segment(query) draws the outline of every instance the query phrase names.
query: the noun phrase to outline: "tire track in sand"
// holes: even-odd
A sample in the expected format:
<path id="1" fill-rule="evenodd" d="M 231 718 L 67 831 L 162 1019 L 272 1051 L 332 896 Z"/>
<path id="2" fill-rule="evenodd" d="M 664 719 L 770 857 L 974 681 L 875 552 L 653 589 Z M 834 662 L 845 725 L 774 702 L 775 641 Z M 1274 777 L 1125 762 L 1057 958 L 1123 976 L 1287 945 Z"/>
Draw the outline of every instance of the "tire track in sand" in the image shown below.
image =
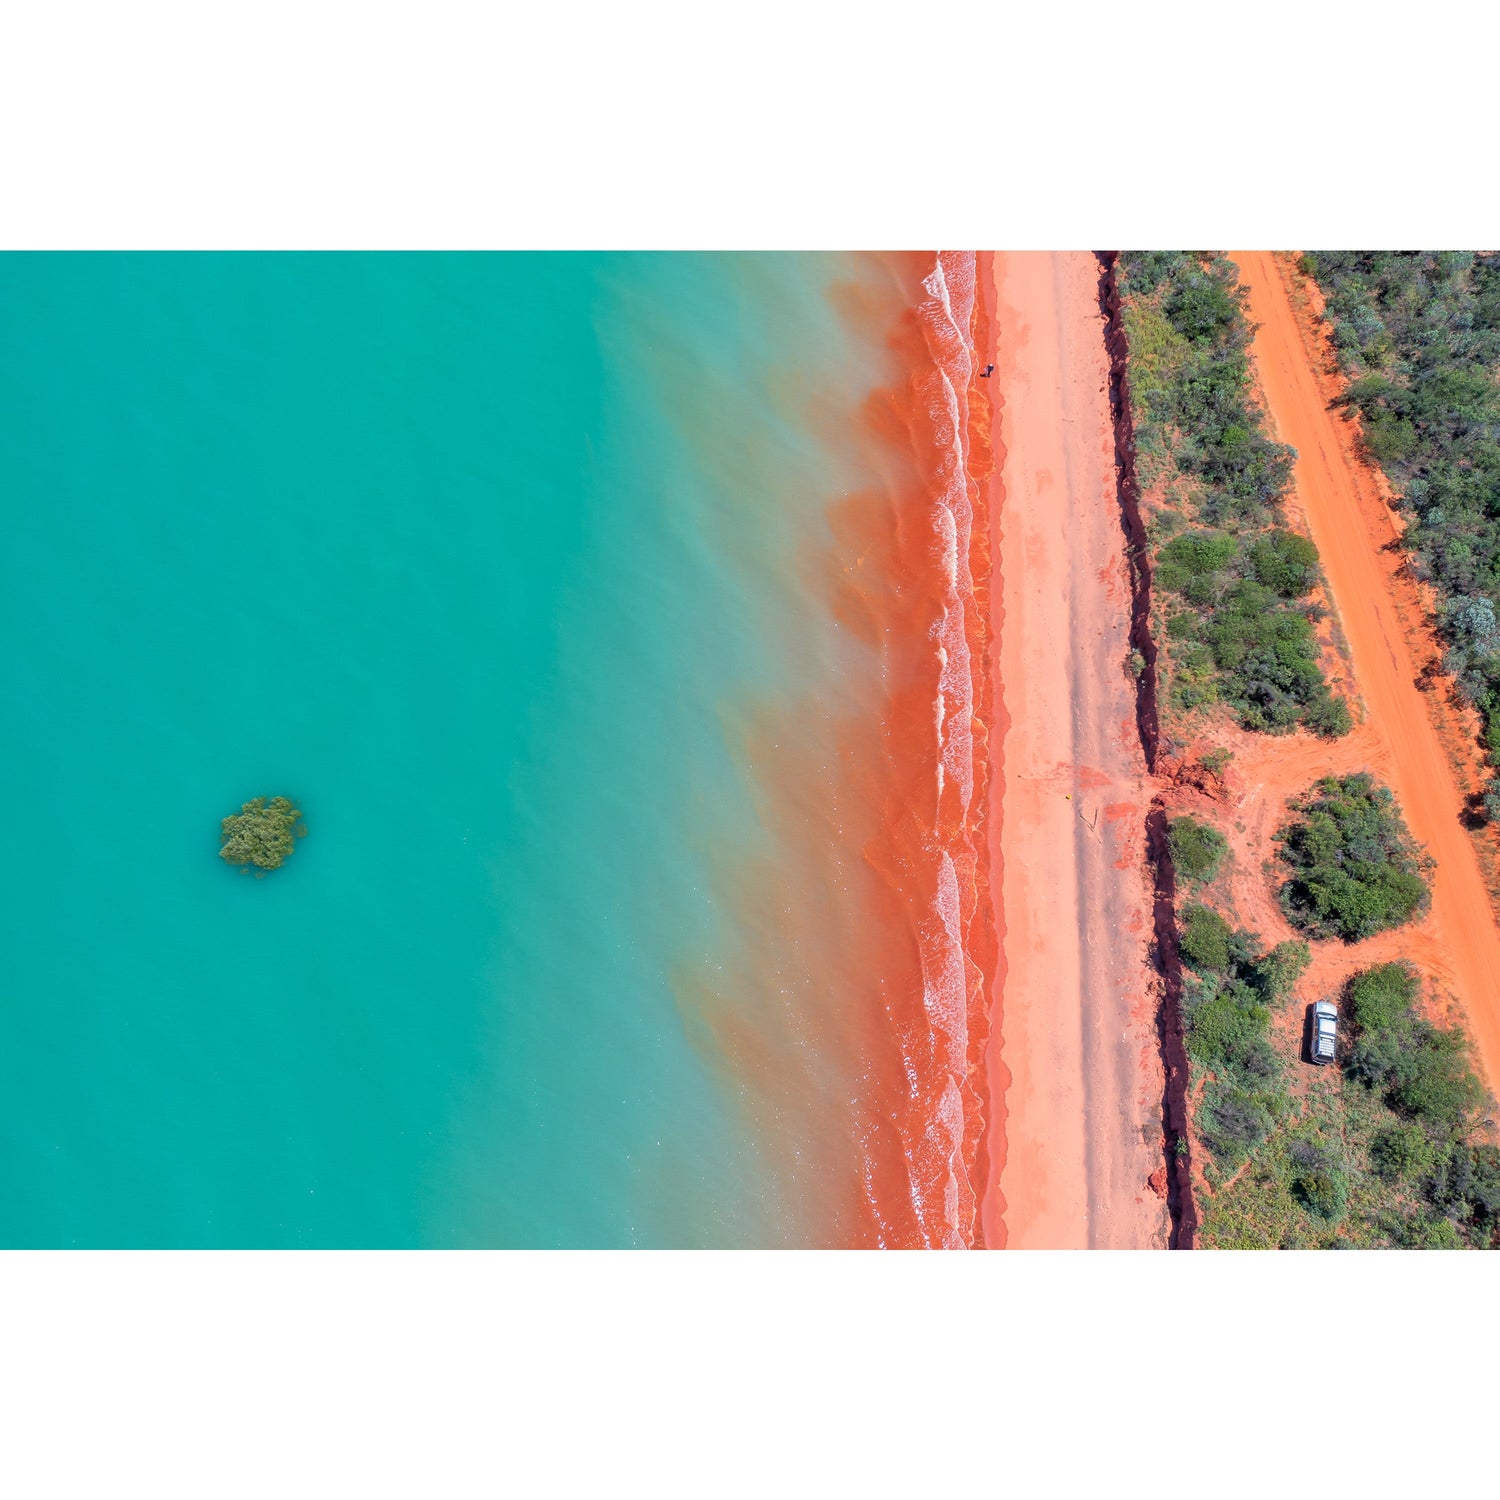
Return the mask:
<path id="1" fill-rule="evenodd" d="M 1001 1170 L 986 1186 L 982 1209 L 985 1243 L 1013 1247 L 1142 1247 L 1167 1244 L 1167 1208 L 1146 1181 L 1161 1165 L 1161 1078 L 1148 954 L 1152 909 L 1142 833 L 1150 792 L 1135 716 L 1135 685 L 1125 666 L 1131 624 L 1129 575 L 1118 503 L 1108 361 L 1096 259 L 1088 253 L 995 255 L 994 264 L 998 452 L 1003 455 L 991 524 L 996 570 L 991 599 L 998 641 L 1003 817 L 990 824 L 1006 954 L 996 1030 L 988 1055 L 989 1097 L 1005 1101 L 989 1124 L 1005 1137 L 986 1152 Z"/>
<path id="2" fill-rule="evenodd" d="M 1465 801 L 1418 682 L 1420 673 L 1408 645 L 1407 630 L 1422 623 L 1404 619 L 1392 585 L 1399 559 L 1390 547 L 1401 530 L 1381 495 L 1376 477 L 1354 453 L 1350 428 L 1330 412 L 1316 359 L 1293 307 L 1283 269 L 1270 252 L 1228 252 L 1248 290 L 1250 317 L 1257 326 L 1252 348 L 1271 418 L 1281 439 L 1297 448 L 1295 486 L 1349 645 L 1355 676 L 1370 716 L 1366 728 L 1377 741 L 1378 770 L 1390 782 L 1413 834 L 1436 859 L 1431 913 L 1422 925 L 1432 937 L 1423 954 L 1439 982 L 1452 988 L 1467 1017 L 1481 1065 L 1492 1089 L 1500 1082 L 1500 936 L 1472 840 L 1460 821 Z"/>

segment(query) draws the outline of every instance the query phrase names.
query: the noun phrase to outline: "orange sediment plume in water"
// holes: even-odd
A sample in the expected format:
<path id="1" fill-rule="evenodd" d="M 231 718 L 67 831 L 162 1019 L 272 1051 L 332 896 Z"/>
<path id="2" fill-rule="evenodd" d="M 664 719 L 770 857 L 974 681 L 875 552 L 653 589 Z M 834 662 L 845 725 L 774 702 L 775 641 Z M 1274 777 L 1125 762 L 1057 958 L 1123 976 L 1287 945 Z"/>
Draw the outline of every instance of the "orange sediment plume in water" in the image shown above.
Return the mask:
<path id="1" fill-rule="evenodd" d="M 952 254 L 926 270 L 891 340 L 910 378 L 870 405 L 870 431 L 892 454 L 894 517 L 883 600 L 892 688 L 885 725 L 886 784 L 881 827 L 866 851 L 916 936 L 920 965 L 904 1025 L 907 1086 L 880 1101 L 896 1125 L 922 1244 L 973 1245 L 977 1230 L 975 1167 L 983 1134 L 982 1079 L 993 941 L 983 823 L 988 777 L 988 531 L 984 509 L 990 464 L 989 414 L 976 363 L 977 257 Z"/>
<path id="2" fill-rule="evenodd" d="M 988 584 L 988 533 L 983 509 L 989 462 L 988 404 L 975 390 L 976 256 L 946 253 L 935 260 L 905 256 L 893 262 L 908 303 L 888 338 L 906 380 L 879 392 L 866 405 L 862 423 L 887 472 L 885 491 L 850 498 L 835 513 L 836 530 L 858 546 L 864 565 L 845 572 L 835 601 L 840 617 L 882 645 L 886 691 L 878 758 L 867 769 L 869 795 L 881 814 L 863 853 L 884 884 L 881 911 L 871 933 L 872 978 L 882 984 L 901 1064 L 871 1073 L 861 1111 L 897 1149 L 871 1153 L 866 1163 L 865 1198 L 874 1243 L 957 1247 L 975 1244 L 977 1215 L 974 1169 L 983 1132 L 981 1081 L 988 1012 L 987 977 L 992 941 L 984 841 L 979 834 L 987 787 L 988 617 L 981 604 Z"/>
<path id="3" fill-rule="evenodd" d="M 815 703 L 764 706 L 736 726 L 768 849 L 727 875 L 737 929 L 748 936 L 734 974 L 678 991 L 742 1089 L 749 1113 L 795 1205 L 815 1207 L 808 1235 L 828 1245 L 961 1248 L 977 1242 L 976 1164 L 982 1149 L 984 1059 L 991 975 L 996 954 L 983 822 L 988 780 L 989 657 L 987 483 L 991 464 L 988 402 L 976 368 L 976 255 L 883 256 L 884 278 L 849 290 L 840 311 L 868 336 L 878 333 L 891 357 L 891 375 L 855 414 L 826 418 L 832 440 L 852 444 L 873 480 L 829 506 L 830 547 L 807 568 L 841 634 L 860 643 L 860 661 L 875 668 L 854 692 Z"/>

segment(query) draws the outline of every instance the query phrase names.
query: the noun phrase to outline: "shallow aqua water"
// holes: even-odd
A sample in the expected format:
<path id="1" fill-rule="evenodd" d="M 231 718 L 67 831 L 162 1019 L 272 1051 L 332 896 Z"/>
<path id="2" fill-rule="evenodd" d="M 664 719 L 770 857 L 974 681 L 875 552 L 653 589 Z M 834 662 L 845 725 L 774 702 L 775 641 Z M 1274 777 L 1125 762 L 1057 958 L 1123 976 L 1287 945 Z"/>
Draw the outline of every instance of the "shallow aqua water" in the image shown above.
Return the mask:
<path id="1" fill-rule="evenodd" d="M 7 520 L 0 592 L 9 848 L 0 903 L 0 1243 L 15 1246 L 338 1246 L 772 1244 L 808 1239 L 816 1209 L 777 1173 L 728 1072 L 685 1026 L 672 977 L 736 944 L 711 867 L 767 840 L 725 724 L 736 704 L 842 688 L 843 649 L 797 588 L 796 563 L 848 476 L 798 419 L 805 391 L 856 383 L 866 358 L 830 310 L 826 284 L 858 269 L 833 258 L 150 256 L 0 258 L 0 493 Z M 253 794 L 293 795 L 311 830 L 292 861 L 268 880 L 240 877 L 216 859 L 218 819 Z"/>

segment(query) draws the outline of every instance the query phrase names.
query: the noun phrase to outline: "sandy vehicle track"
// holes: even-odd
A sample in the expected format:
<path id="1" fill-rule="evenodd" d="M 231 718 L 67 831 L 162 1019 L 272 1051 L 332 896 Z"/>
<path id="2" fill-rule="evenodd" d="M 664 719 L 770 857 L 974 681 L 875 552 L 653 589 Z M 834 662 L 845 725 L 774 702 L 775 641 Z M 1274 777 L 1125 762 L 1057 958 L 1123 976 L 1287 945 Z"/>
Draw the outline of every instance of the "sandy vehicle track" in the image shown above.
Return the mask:
<path id="1" fill-rule="evenodd" d="M 991 1112 L 988 1160 L 995 1163 L 981 1209 L 986 1244 L 1014 1247 L 1143 1247 L 1168 1243 L 1167 1205 L 1147 1184 L 1162 1163 L 1161 1087 L 1149 953 L 1151 898 L 1144 857 L 1144 816 L 1150 797 L 1129 672 L 1130 584 L 1117 496 L 1107 357 L 1096 260 L 1089 253 L 1003 254 L 994 256 L 998 491 L 991 513 L 1000 740 L 993 793 L 1002 815 L 990 825 L 992 869 L 997 872 L 1004 958 L 996 1034 L 988 1054 L 989 1096 L 1004 1106 Z"/>
<path id="2" fill-rule="evenodd" d="M 1413 833 L 1436 859 L 1431 913 L 1420 926 L 1422 958 L 1440 984 L 1453 990 L 1467 1015 L 1484 1072 L 1493 1088 L 1500 1080 L 1500 937 L 1473 842 L 1460 820 L 1465 800 L 1418 681 L 1420 675 L 1393 583 L 1401 557 L 1391 546 L 1400 532 L 1374 476 L 1353 451 L 1350 429 L 1328 410 L 1329 389 L 1318 372 L 1319 357 L 1293 306 L 1283 267 L 1270 252 L 1229 252 L 1248 290 L 1250 320 L 1258 325 L 1252 349 L 1276 433 L 1299 451 L 1294 480 L 1310 534 L 1318 547 L 1369 717 L 1356 736 L 1369 746 L 1367 764 L 1391 783 Z"/>

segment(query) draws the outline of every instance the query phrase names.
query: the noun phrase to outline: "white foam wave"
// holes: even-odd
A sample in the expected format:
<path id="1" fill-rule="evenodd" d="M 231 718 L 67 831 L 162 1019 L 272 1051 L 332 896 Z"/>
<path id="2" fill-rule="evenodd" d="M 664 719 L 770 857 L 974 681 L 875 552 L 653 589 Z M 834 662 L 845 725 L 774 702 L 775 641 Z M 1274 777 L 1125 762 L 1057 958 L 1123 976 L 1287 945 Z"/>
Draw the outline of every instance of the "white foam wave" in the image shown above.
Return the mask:
<path id="1" fill-rule="evenodd" d="M 901 1128 L 910 1202 L 927 1244 L 962 1248 L 971 1229 L 960 1218 L 974 1200 L 963 1157 L 965 1126 L 963 1082 L 968 1066 L 968 961 L 963 949 L 962 902 L 957 865 L 937 819 L 948 783 L 956 785 L 961 815 L 966 822 L 975 789 L 973 717 L 974 687 L 966 610 L 973 586 L 969 560 L 973 521 L 968 464 L 967 393 L 975 371 L 969 329 L 975 298 L 977 257 L 971 253 L 942 252 L 921 284 L 927 297 L 916 308 L 932 363 L 916 390 L 931 423 L 934 493 L 931 516 L 935 554 L 941 563 L 944 599 L 931 631 L 939 669 L 934 721 L 938 751 L 931 837 L 938 846 L 937 877 L 926 916 L 917 924 L 927 1034 L 898 1038 L 910 1100 L 920 1106 L 916 1119 Z M 890 1230 L 874 1202 L 873 1184 L 867 1173 L 864 1188 L 884 1244 Z"/>

